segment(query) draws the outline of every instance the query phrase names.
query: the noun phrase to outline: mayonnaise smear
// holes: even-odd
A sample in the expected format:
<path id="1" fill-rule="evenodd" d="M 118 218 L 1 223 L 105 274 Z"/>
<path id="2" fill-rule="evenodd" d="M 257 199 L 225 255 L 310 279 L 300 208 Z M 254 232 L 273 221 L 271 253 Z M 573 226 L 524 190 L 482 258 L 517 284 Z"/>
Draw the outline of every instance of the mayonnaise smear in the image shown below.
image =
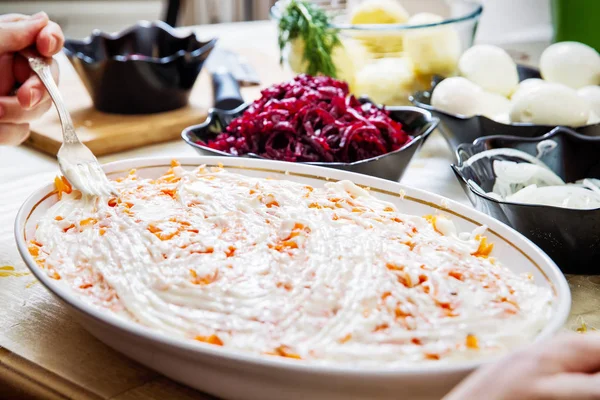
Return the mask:
<path id="1" fill-rule="evenodd" d="M 40 220 L 30 251 L 50 276 L 73 289 L 85 301 L 173 337 L 183 337 L 254 353 L 269 354 L 328 363 L 347 363 L 377 366 L 471 359 L 499 353 L 532 340 L 549 319 L 553 297 L 549 289 L 536 286 L 531 277 L 518 276 L 489 256 L 490 248 L 480 227 L 471 233 L 457 233 L 452 221 L 440 216 L 422 217 L 402 214 L 394 204 L 382 201 L 347 180 L 317 188 L 285 180 L 270 180 L 231 173 L 219 168 L 203 168 L 188 172 L 176 164 L 167 174 L 156 180 L 140 179 L 134 173 L 114 184 L 121 196 L 109 198 L 82 197 L 77 191 L 65 196 Z"/>

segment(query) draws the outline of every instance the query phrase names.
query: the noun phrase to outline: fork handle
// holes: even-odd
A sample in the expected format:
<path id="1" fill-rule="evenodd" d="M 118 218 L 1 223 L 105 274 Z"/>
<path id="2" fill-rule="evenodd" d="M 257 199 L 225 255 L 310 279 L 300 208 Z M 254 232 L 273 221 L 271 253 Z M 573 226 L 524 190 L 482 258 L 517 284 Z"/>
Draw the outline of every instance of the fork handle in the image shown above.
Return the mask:
<path id="1" fill-rule="evenodd" d="M 50 67 L 53 58 L 45 58 L 40 56 L 35 50 L 29 48 L 20 51 L 19 53 L 26 58 L 31 68 L 38 76 L 46 88 L 57 110 L 61 122 L 63 134 L 63 143 L 80 143 L 75 131 L 71 117 L 66 107 L 59 90 L 53 78 Z"/>

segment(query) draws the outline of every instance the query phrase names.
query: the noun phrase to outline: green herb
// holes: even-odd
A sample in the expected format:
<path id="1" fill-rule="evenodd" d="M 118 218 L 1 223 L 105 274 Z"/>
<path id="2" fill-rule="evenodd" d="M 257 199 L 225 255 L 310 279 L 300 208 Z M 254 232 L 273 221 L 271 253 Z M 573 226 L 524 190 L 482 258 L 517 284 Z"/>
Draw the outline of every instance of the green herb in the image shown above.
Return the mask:
<path id="1" fill-rule="evenodd" d="M 337 77 L 337 72 L 331 56 L 334 47 L 341 44 L 338 35 L 338 30 L 330 27 L 328 15 L 320 7 L 307 1 L 301 0 L 290 0 L 284 11 L 279 23 L 279 32 L 278 41 L 281 55 L 287 43 L 298 38 L 304 41 L 303 60 L 308 63 L 307 74 L 314 75 L 321 74 L 332 77 Z M 279 61 L 283 63 L 283 55 Z"/>

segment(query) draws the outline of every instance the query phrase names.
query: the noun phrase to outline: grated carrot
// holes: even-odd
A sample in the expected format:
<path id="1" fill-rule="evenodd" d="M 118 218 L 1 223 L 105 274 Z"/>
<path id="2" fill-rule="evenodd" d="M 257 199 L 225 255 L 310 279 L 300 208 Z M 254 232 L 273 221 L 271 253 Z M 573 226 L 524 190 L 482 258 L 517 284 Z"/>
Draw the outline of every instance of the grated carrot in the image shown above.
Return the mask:
<path id="1" fill-rule="evenodd" d="M 286 345 L 282 345 L 278 347 L 275 350 L 276 355 L 282 356 L 283 357 L 297 359 L 302 359 L 299 355 L 294 353 L 290 351 L 289 347 L 285 346 Z"/>
<path id="2" fill-rule="evenodd" d="M 98 220 L 94 218 L 88 218 L 80 221 L 80 226 L 94 225 L 95 224 L 99 221 Z"/>
<path id="3" fill-rule="evenodd" d="M 352 335 L 349 333 L 337 341 L 341 344 L 348 342 L 350 339 L 351 341 Z"/>
<path id="4" fill-rule="evenodd" d="M 64 193 L 68 194 L 72 193 L 72 187 L 69 181 L 63 176 L 56 176 L 54 180 L 55 185 L 57 192 L 57 193 L 59 200 L 62 198 L 62 194 Z"/>
<path id="5" fill-rule="evenodd" d="M 487 258 L 490 254 L 493 249 L 494 245 L 493 243 L 489 243 L 488 244 L 486 236 L 482 236 L 480 240 L 480 242 L 479 246 L 477 250 L 473 255 L 477 257 Z"/>
<path id="6" fill-rule="evenodd" d="M 213 334 L 209 336 L 203 336 L 199 335 L 195 337 L 195 340 L 202 342 L 219 346 L 223 346 L 223 342 L 222 341 L 217 335 Z"/>
<path id="7" fill-rule="evenodd" d="M 471 334 L 468 334 L 466 338 L 466 344 L 467 348 L 474 349 L 479 349 L 479 346 L 478 339 L 475 335 Z"/>
<path id="8" fill-rule="evenodd" d="M 225 251 L 226 257 L 231 257 L 235 254 L 236 248 L 237 247 L 233 246 L 230 245 L 226 251 L 226 253 Z"/>

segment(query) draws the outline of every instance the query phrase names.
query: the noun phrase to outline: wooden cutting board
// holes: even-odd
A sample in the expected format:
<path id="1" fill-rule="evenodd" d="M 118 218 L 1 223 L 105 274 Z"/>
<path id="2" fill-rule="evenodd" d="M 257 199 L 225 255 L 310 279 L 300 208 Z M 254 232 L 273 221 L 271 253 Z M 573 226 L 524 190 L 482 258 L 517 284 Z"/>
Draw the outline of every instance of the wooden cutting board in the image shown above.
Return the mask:
<path id="1" fill-rule="evenodd" d="M 81 140 L 98 156 L 136 148 L 141 146 L 179 139 L 181 131 L 188 126 L 200 123 L 206 118 L 208 109 L 212 104 L 212 91 L 209 73 L 205 70 L 202 71 L 191 93 L 189 105 L 184 108 L 168 112 L 146 115 L 123 115 L 102 113 L 94 108 L 91 99 L 73 67 L 64 54 L 56 56 L 59 63 L 61 74 L 59 88 L 70 112 L 76 129 Z M 25 144 L 55 156 L 62 143 L 62 134 L 60 122 L 53 107 L 43 117 L 31 124 L 31 135 Z M 231 49 L 238 53 L 244 55 L 257 71 L 264 86 L 286 79 L 290 76 L 277 64 L 277 60 L 259 52 L 240 49 Z M 241 88 L 244 99 L 252 101 L 260 95 L 258 87 Z"/>

